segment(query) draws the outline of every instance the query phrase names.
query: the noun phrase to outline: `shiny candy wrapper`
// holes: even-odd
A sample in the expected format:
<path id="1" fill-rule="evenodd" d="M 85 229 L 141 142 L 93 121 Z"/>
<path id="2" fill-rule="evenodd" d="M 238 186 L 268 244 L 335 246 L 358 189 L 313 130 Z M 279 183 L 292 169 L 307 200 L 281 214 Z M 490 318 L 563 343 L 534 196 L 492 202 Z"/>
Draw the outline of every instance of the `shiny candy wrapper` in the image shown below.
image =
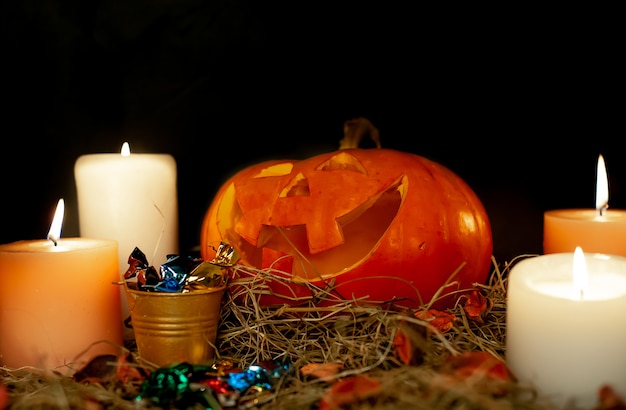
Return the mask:
<path id="1" fill-rule="evenodd" d="M 160 281 L 155 286 L 155 291 L 172 292 L 180 292 L 184 288 L 190 273 L 202 260 L 189 257 L 183 257 L 179 255 L 168 255 L 165 263 L 161 265 L 161 270 Z"/>
<path id="2" fill-rule="evenodd" d="M 142 383 L 140 396 L 137 399 L 147 399 L 158 405 L 170 407 L 171 406 L 182 408 L 192 408 L 195 403 L 200 404 L 206 409 L 211 409 L 216 410 L 221 408 L 215 397 L 204 393 L 200 390 L 191 388 L 195 381 L 197 383 L 198 373 L 203 374 L 202 367 L 198 367 L 184 362 L 168 367 L 160 368 L 151 373 L 149 378 Z"/>
<path id="3" fill-rule="evenodd" d="M 166 287 L 168 283 L 163 283 L 162 276 L 154 267 L 149 264 L 145 254 L 137 247 L 135 247 L 128 259 L 129 267 L 123 276 L 127 282 L 136 282 L 138 290 L 151 291 L 155 290 L 159 287 Z"/>
<path id="4" fill-rule="evenodd" d="M 224 280 L 224 276 L 227 269 L 233 266 L 239 260 L 240 256 L 238 252 L 231 246 L 222 241 L 216 252 L 216 256 L 210 261 L 204 261 L 198 264 L 189 276 L 188 285 L 190 289 L 203 289 L 217 286 L 216 281 L 220 282 Z"/>
<path id="5" fill-rule="evenodd" d="M 214 258 L 210 263 L 220 266 L 225 267 L 230 267 L 234 265 L 238 261 L 240 257 L 239 253 L 231 246 L 225 242 L 221 242 L 216 252 L 216 256 Z"/>
<path id="6" fill-rule="evenodd" d="M 129 266 L 127 270 L 124 275 L 125 280 L 128 282 L 135 282 L 145 284 L 146 282 L 145 274 L 146 270 L 150 267 L 148 263 L 147 259 L 144 253 L 137 247 L 135 247 L 128 259 Z"/>
<path id="7" fill-rule="evenodd" d="M 196 403 L 203 405 L 206 409 L 237 408 L 246 408 L 248 404 L 254 404 L 259 397 L 270 394 L 273 388 L 283 375 L 290 371 L 291 365 L 282 363 L 278 361 L 267 361 L 250 366 L 246 369 L 234 369 L 224 370 L 214 366 L 196 366 L 185 362 L 157 369 L 142 384 L 139 399 L 146 399 L 160 405 L 164 405 L 189 408 Z"/>
<path id="8" fill-rule="evenodd" d="M 137 290 L 156 292 L 184 292 L 194 290 L 205 289 L 220 286 L 224 283 L 224 270 L 232 266 L 239 258 L 238 254 L 229 244 L 221 243 L 216 253 L 216 257 L 210 263 L 198 258 L 186 257 L 178 255 L 168 255 L 165 263 L 161 265 L 159 271 L 149 264 L 145 254 L 136 246 L 128 258 L 129 267 L 123 276 L 128 283 L 135 282 Z"/>

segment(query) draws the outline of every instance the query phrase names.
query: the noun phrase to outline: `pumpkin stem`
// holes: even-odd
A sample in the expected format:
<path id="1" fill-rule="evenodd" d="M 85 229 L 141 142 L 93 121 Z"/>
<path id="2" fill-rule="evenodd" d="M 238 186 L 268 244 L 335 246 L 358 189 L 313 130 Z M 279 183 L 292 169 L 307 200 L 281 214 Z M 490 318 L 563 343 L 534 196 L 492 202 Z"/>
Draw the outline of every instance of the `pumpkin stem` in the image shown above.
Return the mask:
<path id="1" fill-rule="evenodd" d="M 377 148 L 381 148 L 379 133 L 379 131 L 368 119 L 361 117 L 344 121 L 344 136 L 340 143 L 339 149 L 353 148 L 357 148 L 365 135 L 365 134 L 369 134 L 370 139 L 375 143 Z"/>

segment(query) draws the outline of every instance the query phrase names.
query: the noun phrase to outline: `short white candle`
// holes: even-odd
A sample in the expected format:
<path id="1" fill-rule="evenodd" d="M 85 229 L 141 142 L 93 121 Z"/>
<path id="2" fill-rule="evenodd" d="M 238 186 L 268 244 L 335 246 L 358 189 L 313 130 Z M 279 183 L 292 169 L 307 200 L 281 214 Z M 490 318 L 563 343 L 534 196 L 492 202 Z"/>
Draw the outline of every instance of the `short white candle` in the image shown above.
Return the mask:
<path id="1" fill-rule="evenodd" d="M 178 229 L 177 169 L 175 159 L 170 154 L 153 154 L 131 153 L 128 144 L 124 143 L 120 153 L 82 155 L 76 161 L 74 170 L 77 192 L 80 236 L 85 237 L 116 239 L 118 243 L 120 281 L 128 267 L 128 258 L 135 247 L 139 247 L 155 268 L 166 262 L 168 254 L 175 254 L 179 253 Z M 129 315 L 126 299 L 122 296 L 122 315 L 125 320 Z"/>
<path id="2" fill-rule="evenodd" d="M 598 404 L 598 390 L 604 385 L 609 385 L 619 394 L 626 398 L 626 328 L 623 324 L 623 316 L 626 311 L 626 257 L 601 254 L 584 254 L 578 247 L 577 252 L 582 255 L 583 271 L 587 273 L 587 278 L 577 283 L 574 277 L 575 266 L 581 261 L 574 261 L 574 253 L 558 253 L 533 257 L 521 261 L 512 267 L 508 280 L 506 332 L 506 356 L 507 364 L 521 383 L 535 387 L 541 396 L 551 401 L 561 408 L 572 405 L 578 408 L 590 408 Z"/>

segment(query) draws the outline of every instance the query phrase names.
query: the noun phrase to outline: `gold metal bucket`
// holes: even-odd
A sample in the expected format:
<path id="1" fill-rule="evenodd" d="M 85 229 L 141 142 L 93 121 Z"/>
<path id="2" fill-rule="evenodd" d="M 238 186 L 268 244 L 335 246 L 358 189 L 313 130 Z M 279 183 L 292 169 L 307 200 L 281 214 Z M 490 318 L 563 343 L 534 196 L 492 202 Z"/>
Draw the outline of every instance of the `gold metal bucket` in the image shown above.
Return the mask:
<path id="1" fill-rule="evenodd" d="M 132 326 L 140 358 L 161 367 L 180 362 L 199 364 L 210 361 L 215 356 L 215 345 L 223 297 L 226 285 L 183 293 L 153 292 L 139 291 L 134 283 L 125 283 L 125 291 L 128 302 Z"/>

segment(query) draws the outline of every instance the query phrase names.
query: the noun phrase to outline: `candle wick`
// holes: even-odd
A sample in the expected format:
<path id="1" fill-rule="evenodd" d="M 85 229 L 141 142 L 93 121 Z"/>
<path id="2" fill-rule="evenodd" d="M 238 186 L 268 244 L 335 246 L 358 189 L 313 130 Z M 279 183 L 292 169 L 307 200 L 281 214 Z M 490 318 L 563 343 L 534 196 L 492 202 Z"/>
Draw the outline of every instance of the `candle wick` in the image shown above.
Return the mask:
<path id="1" fill-rule="evenodd" d="M 600 216 L 604 216 L 608 208 L 608 204 L 605 204 L 599 208 L 598 209 L 598 213 Z"/>
<path id="2" fill-rule="evenodd" d="M 583 289 L 580 289 L 580 300 L 583 300 L 584 299 L 583 294 L 584 293 Z"/>
<path id="3" fill-rule="evenodd" d="M 54 246 L 57 246 L 57 238 L 52 235 L 48 235 L 47 239 L 53 242 Z"/>

